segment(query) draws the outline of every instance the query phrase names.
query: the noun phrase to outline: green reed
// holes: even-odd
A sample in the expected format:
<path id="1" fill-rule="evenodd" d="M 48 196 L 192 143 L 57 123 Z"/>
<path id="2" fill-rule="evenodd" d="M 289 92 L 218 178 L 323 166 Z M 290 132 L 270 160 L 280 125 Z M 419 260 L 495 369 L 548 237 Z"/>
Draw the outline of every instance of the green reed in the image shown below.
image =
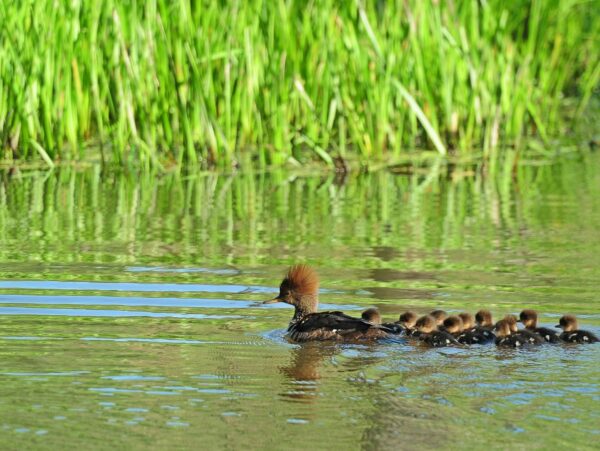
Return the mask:
<path id="1" fill-rule="evenodd" d="M 25 0 L 0 4 L 0 159 L 41 159 L 51 166 L 56 162 L 100 159 L 122 165 L 136 164 L 145 167 L 231 167 L 237 165 L 261 167 L 317 161 L 333 167 L 338 157 L 360 163 L 409 157 L 422 149 L 495 159 L 501 144 L 518 145 L 534 133 L 546 142 L 566 129 L 564 99 L 577 98 L 575 113 L 581 116 L 600 80 L 600 19 L 593 2 L 572 0 L 503 2 L 499 0 L 438 2 L 415 0 L 364 2 L 258 0 L 218 2 L 81 0 L 58 2 Z"/>

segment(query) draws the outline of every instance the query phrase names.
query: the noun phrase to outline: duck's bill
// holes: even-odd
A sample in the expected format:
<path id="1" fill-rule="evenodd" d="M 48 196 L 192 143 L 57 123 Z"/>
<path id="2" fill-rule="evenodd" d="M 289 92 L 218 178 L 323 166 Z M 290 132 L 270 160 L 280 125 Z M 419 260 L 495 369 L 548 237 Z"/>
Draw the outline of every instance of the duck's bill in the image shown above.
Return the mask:
<path id="1" fill-rule="evenodd" d="M 559 324 L 555 325 L 554 327 L 558 328 L 562 328 L 563 327 Z"/>
<path id="2" fill-rule="evenodd" d="M 262 304 L 269 304 L 276 303 L 282 301 L 278 298 L 280 297 L 278 297 L 265 301 L 263 301 Z"/>

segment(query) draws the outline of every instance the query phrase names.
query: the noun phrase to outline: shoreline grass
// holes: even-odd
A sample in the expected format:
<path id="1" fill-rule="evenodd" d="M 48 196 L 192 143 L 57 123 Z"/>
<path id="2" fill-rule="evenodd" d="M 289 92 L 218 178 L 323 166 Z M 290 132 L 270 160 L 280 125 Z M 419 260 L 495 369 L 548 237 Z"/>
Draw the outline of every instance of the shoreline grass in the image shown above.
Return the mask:
<path id="1" fill-rule="evenodd" d="M 99 148 L 102 160 L 125 166 L 195 168 L 229 168 L 243 164 L 261 167 L 318 161 L 333 168 L 338 160 L 383 161 L 417 153 L 417 149 L 435 149 L 440 153 L 496 159 L 502 146 L 519 146 L 532 135 L 547 143 L 582 116 L 600 81 L 600 17 L 592 2 L 571 0 L 502 2 L 498 0 L 432 2 L 415 0 L 369 2 L 231 1 L 218 6 L 213 2 L 126 1 L 53 2 L 31 0 L 0 5 L 0 156 L 2 160 L 40 160 L 51 166 L 59 161 L 87 160 L 91 142 Z M 574 114 L 570 121 L 562 117 L 566 98 L 577 98 Z"/>

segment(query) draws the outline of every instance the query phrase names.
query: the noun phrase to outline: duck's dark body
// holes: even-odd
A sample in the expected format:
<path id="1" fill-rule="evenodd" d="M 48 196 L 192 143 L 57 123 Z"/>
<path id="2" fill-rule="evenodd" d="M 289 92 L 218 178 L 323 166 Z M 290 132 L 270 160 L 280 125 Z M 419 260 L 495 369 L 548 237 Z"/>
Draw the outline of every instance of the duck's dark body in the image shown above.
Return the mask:
<path id="1" fill-rule="evenodd" d="M 420 336 L 420 332 L 417 330 L 413 328 L 409 329 L 410 328 L 405 328 L 404 330 L 404 334 L 408 337 L 418 338 Z"/>
<path id="2" fill-rule="evenodd" d="M 565 342 L 574 343 L 595 343 L 599 341 L 597 336 L 591 332 L 583 330 L 574 330 L 576 331 L 564 332 L 560 335 L 560 339 Z"/>
<path id="3" fill-rule="evenodd" d="M 541 327 L 533 329 L 531 331 L 539 335 L 543 338 L 545 342 L 552 343 L 559 343 L 563 341 L 555 331 L 549 328 Z"/>
<path id="4" fill-rule="evenodd" d="M 418 335 L 420 340 L 426 344 L 432 347 L 444 347 L 452 345 L 458 345 L 462 344 L 458 342 L 454 336 L 445 331 L 438 330 L 428 333 L 421 333 Z"/>
<path id="5" fill-rule="evenodd" d="M 487 328 L 479 327 L 475 327 L 471 329 L 463 332 L 456 337 L 458 342 L 462 344 L 485 344 L 490 343 L 494 341 L 496 337 L 492 331 Z"/>
<path id="6" fill-rule="evenodd" d="M 504 337 L 497 337 L 495 341 L 497 346 L 518 348 L 520 347 L 532 345 L 537 345 L 541 344 L 545 342 L 544 338 L 537 334 L 533 332 L 526 330 L 522 330 Z"/>
<path id="7" fill-rule="evenodd" d="M 387 329 L 389 333 L 396 335 L 407 335 L 407 329 L 400 324 L 395 322 L 396 323 L 383 323 L 382 326 Z"/>
<path id="8" fill-rule="evenodd" d="M 291 340 L 298 342 L 322 340 L 350 340 L 377 339 L 389 337 L 390 331 L 385 325 L 375 325 L 360 318 L 355 318 L 338 311 L 331 312 L 326 312 L 310 313 L 292 320 L 288 328 L 288 335 Z"/>

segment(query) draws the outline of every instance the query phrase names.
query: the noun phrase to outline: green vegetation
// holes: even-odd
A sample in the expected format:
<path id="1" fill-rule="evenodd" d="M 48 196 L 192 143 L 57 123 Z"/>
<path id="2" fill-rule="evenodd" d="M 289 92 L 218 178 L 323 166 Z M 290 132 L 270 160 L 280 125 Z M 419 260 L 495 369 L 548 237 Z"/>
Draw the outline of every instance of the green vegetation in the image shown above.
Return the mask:
<path id="1" fill-rule="evenodd" d="M 315 160 L 334 166 L 337 157 L 354 161 L 392 160 L 415 154 L 417 149 L 436 149 L 439 153 L 496 158 L 501 144 L 518 145 L 533 133 L 545 143 L 564 129 L 565 98 L 577 99 L 571 117 L 581 115 L 597 87 L 600 75 L 600 19 L 595 2 L 570 0 L 505 2 L 500 0 L 440 2 L 413 0 L 362 2 L 258 0 L 224 2 L 80 0 L 60 2 L 28 0 L 0 4 L 0 160 L 37 159 L 51 165 L 58 161 L 92 160 L 97 156 L 120 165 L 138 164 L 145 167 L 230 167 L 236 165 L 272 166 Z"/>

